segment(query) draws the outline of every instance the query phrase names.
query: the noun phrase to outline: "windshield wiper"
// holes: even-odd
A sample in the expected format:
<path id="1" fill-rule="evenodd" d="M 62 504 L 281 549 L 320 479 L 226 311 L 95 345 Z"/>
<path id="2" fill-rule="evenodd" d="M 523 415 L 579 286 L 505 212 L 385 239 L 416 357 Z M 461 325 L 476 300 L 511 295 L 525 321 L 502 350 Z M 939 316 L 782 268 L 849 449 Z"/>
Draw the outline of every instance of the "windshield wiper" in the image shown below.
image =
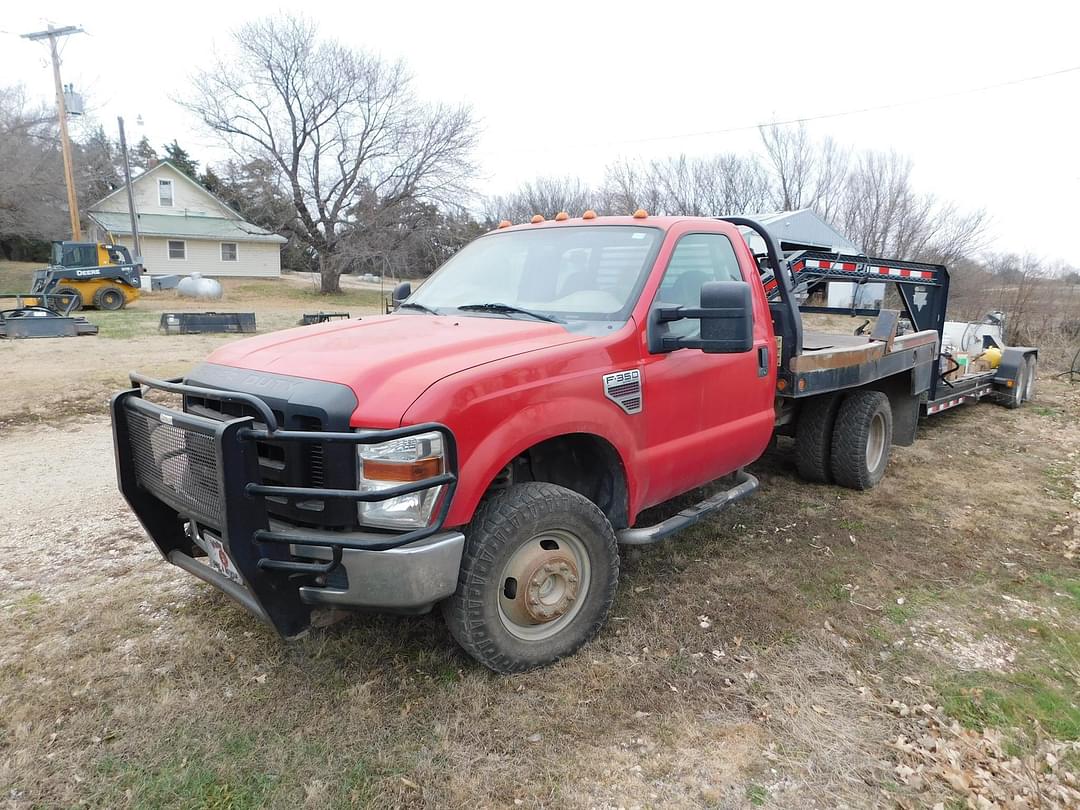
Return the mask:
<path id="1" fill-rule="evenodd" d="M 434 309 L 418 302 L 405 302 L 399 305 L 398 309 L 415 309 L 433 315 L 437 315 L 441 314 Z"/>
<path id="2" fill-rule="evenodd" d="M 531 317 L 535 319 L 553 323 L 566 323 L 562 319 L 543 313 L 537 312 L 503 303 L 495 302 L 490 303 L 472 304 L 461 305 L 457 307 L 458 310 L 467 311 L 483 311 L 508 314 L 523 314 Z"/>

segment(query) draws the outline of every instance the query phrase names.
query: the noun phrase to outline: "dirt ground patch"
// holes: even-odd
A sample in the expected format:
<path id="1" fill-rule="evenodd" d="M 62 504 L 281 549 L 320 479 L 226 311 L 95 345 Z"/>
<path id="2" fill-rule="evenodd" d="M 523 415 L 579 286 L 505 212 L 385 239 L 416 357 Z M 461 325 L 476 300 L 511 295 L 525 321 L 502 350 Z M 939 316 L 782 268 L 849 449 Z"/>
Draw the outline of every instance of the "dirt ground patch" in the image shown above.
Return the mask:
<path id="1" fill-rule="evenodd" d="M 665 545 L 627 557 L 612 620 L 598 639 L 573 658 L 539 672 L 497 677 L 462 655 L 436 617 L 358 616 L 287 645 L 224 597 L 160 560 L 115 490 L 108 424 L 98 407 L 129 365 L 179 371 L 223 338 L 174 339 L 149 335 L 133 341 L 27 342 L 9 348 L 6 415 L 28 408 L 39 417 L 0 431 L 6 524 L 0 546 L 0 806 L 203 807 L 917 807 L 977 800 L 979 780 L 953 785 L 934 748 L 925 758 L 897 743 L 945 733 L 953 721 L 979 730 L 956 762 L 1034 763 L 1033 795 L 1053 808 L 1051 789 L 1072 777 L 1070 718 L 1080 689 L 1067 690 L 1080 650 L 1080 578 L 1074 546 L 1080 526 L 1080 387 L 1047 382 L 1032 407 L 1012 412 L 988 404 L 958 409 L 922 424 L 916 445 L 899 449 L 881 487 L 866 493 L 800 484 L 783 444 L 758 463 L 759 494 Z M 70 408 L 82 390 L 94 405 L 72 419 L 41 418 Z M 1035 717 L 1043 737 L 1030 741 L 1017 731 Z M 1040 714 L 1039 701 L 1053 698 L 1053 716 Z M 76 382 L 64 386 L 60 357 Z"/>
<path id="2" fill-rule="evenodd" d="M 355 317 L 379 312 L 381 298 L 377 285 L 350 288 L 341 296 L 320 296 L 307 278 L 297 279 L 287 274 L 278 280 L 252 279 L 224 279 L 225 295 L 220 301 L 197 301 L 179 297 L 175 291 L 145 291 L 135 304 L 121 312 L 87 311 L 81 314 L 100 327 L 99 335 L 76 338 L 0 341 L 0 365 L 4 370 L 4 394 L 0 401 L 0 432 L 11 425 L 56 419 L 57 415 L 104 413 L 109 394 L 126 386 L 128 373 L 134 369 L 162 376 L 177 376 L 219 346 L 238 337 L 234 335 L 163 335 L 157 330 L 162 311 L 254 311 L 260 333 L 295 326 L 305 312 L 344 311 Z"/>

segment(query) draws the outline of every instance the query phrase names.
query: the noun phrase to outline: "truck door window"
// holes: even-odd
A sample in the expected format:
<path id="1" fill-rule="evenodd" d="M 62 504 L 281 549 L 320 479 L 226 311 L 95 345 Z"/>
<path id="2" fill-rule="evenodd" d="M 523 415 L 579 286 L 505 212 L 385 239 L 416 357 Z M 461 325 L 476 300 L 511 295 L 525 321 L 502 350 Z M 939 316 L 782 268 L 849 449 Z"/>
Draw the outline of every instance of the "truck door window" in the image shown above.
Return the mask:
<path id="1" fill-rule="evenodd" d="M 698 307 L 700 303 L 700 291 L 703 284 L 714 281 L 743 281 L 736 255 L 729 239 L 722 234 L 695 233 L 683 236 L 676 245 L 666 269 L 656 296 L 655 303 L 671 306 Z M 690 337 L 699 329 L 699 320 L 687 319 L 669 323 L 669 333 L 675 336 Z"/>

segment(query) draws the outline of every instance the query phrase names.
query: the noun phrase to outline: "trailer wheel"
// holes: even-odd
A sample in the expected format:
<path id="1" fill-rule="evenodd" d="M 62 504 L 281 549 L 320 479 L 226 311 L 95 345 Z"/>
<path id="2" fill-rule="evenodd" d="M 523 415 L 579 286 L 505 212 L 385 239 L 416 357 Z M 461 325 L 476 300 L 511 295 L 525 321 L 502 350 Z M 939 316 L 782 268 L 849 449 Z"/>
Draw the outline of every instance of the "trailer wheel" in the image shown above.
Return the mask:
<path id="1" fill-rule="evenodd" d="M 795 460 L 798 473 L 804 480 L 816 483 L 829 483 L 832 479 L 830 460 L 834 424 L 841 401 L 840 397 L 834 394 L 827 394 L 810 399 L 801 405 L 796 431 L 795 450 Z"/>
<path id="2" fill-rule="evenodd" d="M 1034 398 L 1036 390 L 1037 364 L 1037 357 L 1030 354 L 1026 361 L 1026 367 L 1025 371 L 1026 375 L 1025 388 L 1023 397 L 1024 401 L 1030 401 Z"/>
<path id="3" fill-rule="evenodd" d="M 114 311 L 122 309 L 125 303 L 125 298 L 122 290 L 114 285 L 101 287 L 94 296 L 94 305 L 99 309 L 110 311 Z"/>
<path id="4" fill-rule="evenodd" d="M 614 532 L 608 519 L 596 505 L 578 493 L 550 483 L 532 482 L 510 487 L 483 502 L 468 528 L 456 593 L 442 603 L 444 620 L 455 639 L 475 660 L 500 673 L 519 672 L 548 664 L 573 653 L 596 635 L 606 619 L 617 589 L 620 560 Z"/>
<path id="5" fill-rule="evenodd" d="M 1026 360 L 1019 365 L 1016 378 L 1012 387 L 1006 389 L 1004 403 L 1005 407 L 1009 409 L 1017 409 L 1022 405 L 1026 398 L 1026 393 L 1028 385 L 1028 378 L 1029 366 Z"/>
<path id="6" fill-rule="evenodd" d="M 56 295 L 70 296 L 72 300 L 72 304 L 68 311 L 73 312 L 79 311 L 83 309 L 84 303 L 81 293 L 77 289 L 69 287 L 59 287 L 55 292 Z"/>
<path id="7" fill-rule="evenodd" d="M 831 460 L 832 473 L 836 483 L 848 488 L 864 490 L 874 487 L 882 478 L 888 463 L 892 440 L 892 413 L 888 397 L 883 392 L 860 390 L 847 395 L 841 404 L 833 430 Z"/>

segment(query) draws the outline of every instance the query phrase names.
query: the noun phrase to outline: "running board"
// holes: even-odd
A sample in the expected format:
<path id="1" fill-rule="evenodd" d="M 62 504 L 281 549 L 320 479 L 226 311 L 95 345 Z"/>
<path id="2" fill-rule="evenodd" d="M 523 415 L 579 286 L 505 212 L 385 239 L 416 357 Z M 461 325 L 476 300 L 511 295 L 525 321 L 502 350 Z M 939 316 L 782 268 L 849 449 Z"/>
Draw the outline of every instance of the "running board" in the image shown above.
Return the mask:
<path id="1" fill-rule="evenodd" d="M 736 483 L 730 489 L 719 491 L 700 503 L 682 510 L 674 516 L 652 526 L 623 529 L 617 532 L 618 544 L 635 546 L 655 544 L 678 532 L 694 525 L 706 517 L 725 508 L 730 504 L 746 497 L 755 491 L 759 485 L 758 478 L 741 470 L 736 475 Z"/>

